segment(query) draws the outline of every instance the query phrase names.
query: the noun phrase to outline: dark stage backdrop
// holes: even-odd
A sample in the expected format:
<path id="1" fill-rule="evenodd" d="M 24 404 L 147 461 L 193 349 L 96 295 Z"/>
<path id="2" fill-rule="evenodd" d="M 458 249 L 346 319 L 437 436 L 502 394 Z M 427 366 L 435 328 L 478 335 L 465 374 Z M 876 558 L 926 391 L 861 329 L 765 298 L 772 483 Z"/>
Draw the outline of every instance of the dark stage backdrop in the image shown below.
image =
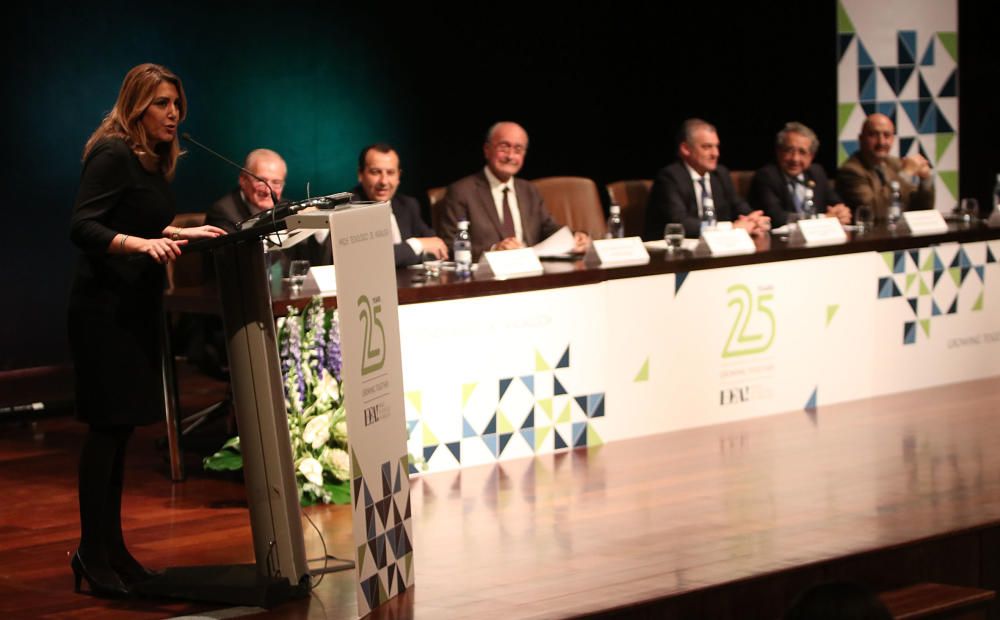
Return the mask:
<path id="1" fill-rule="evenodd" d="M 4 217 L 0 317 L 0 370 L 67 361 L 64 314 L 76 254 L 66 235 L 85 141 L 114 100 L 122 77 L 132 65 L 148 61 L 166 64 L 183 78 L 191 109 L 183 129 L 238 161 L 252 148 L 266 146 L 283 153 L 290 166 L 286 197 L 302 198 L 308 181 L 313 195 L 345 190 L 354 185 L 356 152 L 372 140 L 394 143 L 402 156 L 402 191 L 422 198 L 427 187 L 442 185 L 480 168 L 483 131 L 495 120 L 519 120 L 529 131 L 532 144 L 522 176 L 582 175 L 603 184 L 617 179 L 650 177 L 674 156 L 673 136 L 684 117 L 699 115 L 719 126 L 724 164 L 736 169 L 758 168 L 770 157 L 774 132 L 788 119 L 814 126 L 823 143 L 818 160 L 829 169 L 834 165 L 836 76 L 834 2 L 775 1 L 722 8 L 702 3 L 652 8 L 612 2 L 598 9 L 505 7 L 505 15 L 489 22 L 464 10 L 417 3 L 409 7 L 321 2 L 202 2 L 143 4 L 131 2 L 65 3 L 45 1 L 19 5 L 3 18 Z M 962 193 L 986 198 L 1000 164 L 994 146 L 998 123 L 985 94 L 997 81 L 997 42 L 980 33 L 994 10 L 966 1 L 960 9 Z M 201 211 L 235 185 L 235 172 L 193 149 L 181 162 L 174 185 L 180 211 Z"/>

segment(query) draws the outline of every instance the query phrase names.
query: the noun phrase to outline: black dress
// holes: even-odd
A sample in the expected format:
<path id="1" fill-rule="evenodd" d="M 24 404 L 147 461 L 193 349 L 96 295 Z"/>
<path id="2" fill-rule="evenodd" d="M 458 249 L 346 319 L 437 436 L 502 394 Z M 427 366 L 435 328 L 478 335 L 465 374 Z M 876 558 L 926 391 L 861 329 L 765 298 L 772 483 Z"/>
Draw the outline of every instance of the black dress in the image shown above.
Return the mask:
<path id="1" fill-rule="evenodd" d="M 119 233 L 146 238 L 158 238 L 174 217 L 174 201 L 166 179 L 143 168 L 138 158 L 121 139 L 109 138 L 96 144 L 85 160 L 71 222 L 71 240 L 81 249 L 69 302 L 68 325 L 70 346 L 75 368 L 77 418 L 87 423 L 105 425 L 143 425 L 163 419 L 159 329 L 162 319 L 162 297 L 165 268 L 144 255 L 108 253 L 108 248 Z"/>

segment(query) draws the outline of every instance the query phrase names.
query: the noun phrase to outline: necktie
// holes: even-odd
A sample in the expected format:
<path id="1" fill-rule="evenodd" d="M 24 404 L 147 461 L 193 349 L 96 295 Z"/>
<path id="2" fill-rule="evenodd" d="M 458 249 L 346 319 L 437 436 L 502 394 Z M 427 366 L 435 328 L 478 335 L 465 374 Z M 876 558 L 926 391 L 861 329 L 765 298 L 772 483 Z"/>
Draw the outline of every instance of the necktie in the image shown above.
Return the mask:
<path id="1" fill-rule="evenodd" d="M 707 181 L 707 173 L 705 176 L 698 178 L 698 182 L 701 188 L 701 212 L 703 213 L 706 198 L 710 198 L 711 196 L 708 190 Z"/>
<path id="2" fill-rule="evenodd" d="M 884 170 L 881 164 L 874 166 L 874 170 L 879 179 L 881 184 L 884 186 L 887 184 L 886 175 Z"/>
<path id="3" fill-rule="evenodd" d="M 515 229 L 511 210 L 508 198 L 509 186 L 505 186 L 502 190 L 503 194 L 502 202 L 503 220 L 501 223 L 501 233 L 504 239 L 515 236 Z"/>
<path id="4" fill-rule="evenodd" d="M 804 201 L 804 194 L 802 180 L 797 177 L 790 178 L 790 187 L 794 205 L 797 212 L 802 213 L 802 209 Z"/>

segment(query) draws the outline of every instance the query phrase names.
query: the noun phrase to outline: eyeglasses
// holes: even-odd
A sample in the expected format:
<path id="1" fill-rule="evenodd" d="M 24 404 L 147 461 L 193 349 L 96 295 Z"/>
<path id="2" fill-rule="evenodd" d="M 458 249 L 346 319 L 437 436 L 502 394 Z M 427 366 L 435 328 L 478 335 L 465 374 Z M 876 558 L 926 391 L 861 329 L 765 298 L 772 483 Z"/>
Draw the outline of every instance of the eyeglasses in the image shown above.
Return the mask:
<path id="1" fill-rule="evenodd" d="M 801 148 L 795 147 L 785 146 L 780 147 L 780 151 L 785 154 L 796 154 L 802 156 L 806 156 L 811 153 L 809 150 Z"/>
<path id="2" fill-rule="evenodd" d="M 505 153 L 524 154 L 527 150 L 527 146 L 520 144 L 514 144 L 504 141 L 494 145 L 494 147 L 498 152 Z"/>
<path id="3" fill-rule="evenodd" d="M 256 187 L 265 187 L 263 186 L 268 185 L 273 189 L 277 190 L 283 188 L 285 184 L 285 180 L 279 180 L 275 179 L 263 181 L 255 179 L 253 179 L 253 185 Z"/>

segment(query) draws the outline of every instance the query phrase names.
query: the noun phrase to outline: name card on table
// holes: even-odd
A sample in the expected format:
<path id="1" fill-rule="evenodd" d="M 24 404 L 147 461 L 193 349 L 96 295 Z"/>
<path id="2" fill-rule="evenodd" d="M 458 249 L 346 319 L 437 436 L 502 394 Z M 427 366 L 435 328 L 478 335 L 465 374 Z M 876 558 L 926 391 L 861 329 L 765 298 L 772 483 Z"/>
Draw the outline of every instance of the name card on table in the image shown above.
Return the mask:
<path id="1" fill-rule="evenodd" d="M 725 256 L 755 253 L 756 247 L 747 231 L 741 228 L 716 228 L 716 229 L 703 230 L 699 246 L 707 249 L 712 256 Z"/>
<path id="2" fill-rule="evenodd" d="M 584 259 L 585 263 L 590 266 L 617 267 L 648 264 L 651 259 L 639 236 L 625 238 L 611 239 L 601 239 L 593 241 Z"/>
<path id="3" fill-rule="evenodd" d="M 335 293 L 337 288 L 336 281 L 336 276 L 335 265 L 329 265 L 327 266 L 315 266 L 310 268 L 310 274 L 315 281 L 318 288 L 321 292 L 331 292 Z"/>
<path id="4" fill-rule="evenodd" d="M 805 244 L 810 246 L 839 244 L 847 241 L 846 233 L 837 218 L 829 217 L 812 219 L 804 219 L 797 222 L 799 231 Z"/>
<path id="5" fill-rule="evenodd" d="M 538 275 L 543 274 L 543 268 L 539 259 L 530 247 L 513 250 L 485 252 L 483 256 L 496 279 L 505 279 L 513 277 L 520 277 Z"/>
<path id="6" fill-rule="evenodd" d="M 941 213 L 934 209 L 929 210 L 909 211 L 903 213 L 903 217 L 911 235 L 918 236 L 922 235 L 939 234 L 948 232 L 947 224 L 941 214 Z"/>

